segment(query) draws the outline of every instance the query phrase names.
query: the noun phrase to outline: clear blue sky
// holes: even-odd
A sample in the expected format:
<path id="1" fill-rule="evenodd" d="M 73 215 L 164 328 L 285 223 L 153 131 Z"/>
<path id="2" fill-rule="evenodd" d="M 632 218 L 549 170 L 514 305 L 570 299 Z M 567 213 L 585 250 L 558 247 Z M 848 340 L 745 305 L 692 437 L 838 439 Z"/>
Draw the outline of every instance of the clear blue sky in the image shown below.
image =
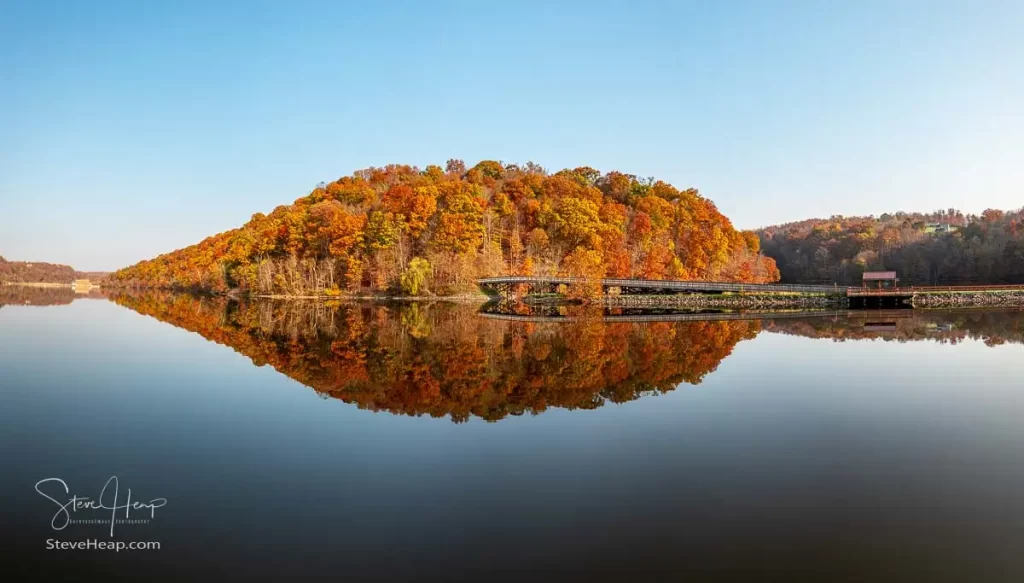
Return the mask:
<path id="1" fill-rule="evenodd" d="M 371 165 L 444 163 L 449 157 L 538 163 L 550 169 L 583 165 L 664 179 L 680 187 L 696 186 L 742 228 L 816 216 L 957 207 L 970 212 L 1024 206 L 1024 4 L 1018 2 L 838 2 L 830 1 L 570 2 L 64 2 L 0 0 L 0 254 L 10 259 L 62 262 L 83 269 L 113 269 L 192 243 L 305 194 L 314 185 Z"/>

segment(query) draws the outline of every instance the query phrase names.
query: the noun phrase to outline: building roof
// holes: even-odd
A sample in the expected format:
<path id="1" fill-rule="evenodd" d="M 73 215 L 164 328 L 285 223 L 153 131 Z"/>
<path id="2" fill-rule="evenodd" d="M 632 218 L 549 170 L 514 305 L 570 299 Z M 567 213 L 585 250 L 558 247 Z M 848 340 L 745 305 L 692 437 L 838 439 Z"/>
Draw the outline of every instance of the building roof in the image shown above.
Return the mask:
<path id="1" fill-rule="evenodd" d="M 864 272 L 863 276 L 863 280 L 867 281 L 874 280 L 895 280 L 897 276 L 895 271 L 883 271 L 881 272 Z"/>

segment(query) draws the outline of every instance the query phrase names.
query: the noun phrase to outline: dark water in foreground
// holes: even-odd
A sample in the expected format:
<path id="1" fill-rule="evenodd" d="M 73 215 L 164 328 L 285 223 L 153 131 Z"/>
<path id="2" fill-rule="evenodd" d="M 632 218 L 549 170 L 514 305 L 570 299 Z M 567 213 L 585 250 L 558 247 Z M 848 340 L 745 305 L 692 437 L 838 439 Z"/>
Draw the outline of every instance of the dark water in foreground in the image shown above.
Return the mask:
<path id="1" fill-rule="evenodd" d="M 0 424 L 3 428 L 3 569 L 25 579 L 57 574 L 80 579 L 205 580 L 486 580 L 1024 581 L 1024 382 L 1024 312 L 961 312 L 700 322 L 612 323 L 590 315 L 563 322 L 497 320 L 479 316 L 474 307 L 349 305 L 332 308 L 153 296 L 43 301 L 0 307 Z M 71 493 L 49 481 L 43 490 L 95 498 L 111 475 L 137 500 L 167 499 L 148 524 L 117 524 L 111 539 L 108 511 L 81 509 L 70 517 L 104 521 L 50 529 L 58 505 L 33 489 L 43 478 L 63 478 Z M 47 539 L 78 540 L 160 541 L 161 551 L 46 550 Z M 136 509 L 130 518 L 150 518 L 150 510 Z"/>

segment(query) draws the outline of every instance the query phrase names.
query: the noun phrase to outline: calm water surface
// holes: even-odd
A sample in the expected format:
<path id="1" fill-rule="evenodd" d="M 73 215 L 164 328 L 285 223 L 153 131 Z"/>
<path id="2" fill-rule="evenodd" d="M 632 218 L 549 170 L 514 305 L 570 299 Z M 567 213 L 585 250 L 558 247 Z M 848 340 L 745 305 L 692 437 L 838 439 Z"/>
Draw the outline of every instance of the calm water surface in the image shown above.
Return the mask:
<path id="1" fill-rule="evenodd" d="M 54 294 L 31 302 L 8 298 L 0 311 L 0 400 L 4 569 L 18 576 L 162 580 L 291 580 L 302 576 L 336 580 L 635 580 L 1024 581 L 1024 382 L 1024 312 L 972 312 L 790 318 L 742 321 L 622 323 L 584 312 L 564 321 L 506 321 L 480 316 L 475 307 L 443 305 L 345 305 L 334 307 L 235 302 L 166 295 L 79 299 Z M 72 524 L 60 532 L 50 529 L 58 505 L 34 491 L 38 480 L 59 476 L 74 494 L 95 498 L 113 475 L 135 500 L 167 499 L 148 524 L 92 524 Z M 47 551 L 46 540 L 86 540 L 161 541 L 160 551 Z M 72 517 L 110 517 L 86 509 Z"/>

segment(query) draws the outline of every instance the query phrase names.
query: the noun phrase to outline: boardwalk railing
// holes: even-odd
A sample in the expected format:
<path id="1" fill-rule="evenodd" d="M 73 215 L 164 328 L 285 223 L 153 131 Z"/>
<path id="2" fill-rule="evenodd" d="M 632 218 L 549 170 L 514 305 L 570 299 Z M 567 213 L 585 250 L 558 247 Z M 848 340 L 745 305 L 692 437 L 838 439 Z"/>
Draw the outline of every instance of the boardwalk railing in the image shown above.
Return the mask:
<path id="1" fill-rule="evenodd" d="M 605 288 L 615 287 L 633 290 L 715 292 L 778 293 L 837 294 L 846 294 L 846 286 L 783 284 L 761 284 L 695 281 L 624 279 L 602 279 L 599 284 Z M 566 285 L 588 282 L 585 278 L 555 277 L 505 276 L 479 279 L 477 283 L 483 287 L 491 287 L 525 285 L 532 287 Z"/>
<path id="2" fill-rule="evenodd" d="M 948 291 L 958 292 L 962 291 L 966 292 L 975 291 L 1019 291 L 1024 290 L 1024 285 L 1016 284 L 1002 284 L 1000 285 L 974 285 L 952 286 L 911 286 L 909 289 L 915 292 Z"/>
<path id="3" fill-rule="evenodd" d="M 620 288 L 623 292 L 636 293 L 647 291 L 658 292 L 698 292 L 789 293 L 857 296 L 912 296 L 917 293 L 944 292 L 1024 291 L 1024 285 L 1012 285 L 920 286 L 889 288 L 853 287 L 834 285 L 780 284 L 761 284 L 721 282 L 630 279 L 600 279 L 602 288 Z M 477 283 L 482 287 L 500 290 L 522 285 L 530 287 L 549 287 L 587 283 L 586 278 L 554 277 L 503 276 L 478 279 Z"/>
<path id="4" fill-rule="evenodd" d="M 918 293 L 952 292 L 956 293 L 1012 291 L 1024 291 L 1024 285 L 1014 284 L 1004 284 L 1000 285 L 974 285 L 952 286 L 911 286 L 891 288 L 849 288 L 848 295 L 853 296 L 912 296 Z"/>

